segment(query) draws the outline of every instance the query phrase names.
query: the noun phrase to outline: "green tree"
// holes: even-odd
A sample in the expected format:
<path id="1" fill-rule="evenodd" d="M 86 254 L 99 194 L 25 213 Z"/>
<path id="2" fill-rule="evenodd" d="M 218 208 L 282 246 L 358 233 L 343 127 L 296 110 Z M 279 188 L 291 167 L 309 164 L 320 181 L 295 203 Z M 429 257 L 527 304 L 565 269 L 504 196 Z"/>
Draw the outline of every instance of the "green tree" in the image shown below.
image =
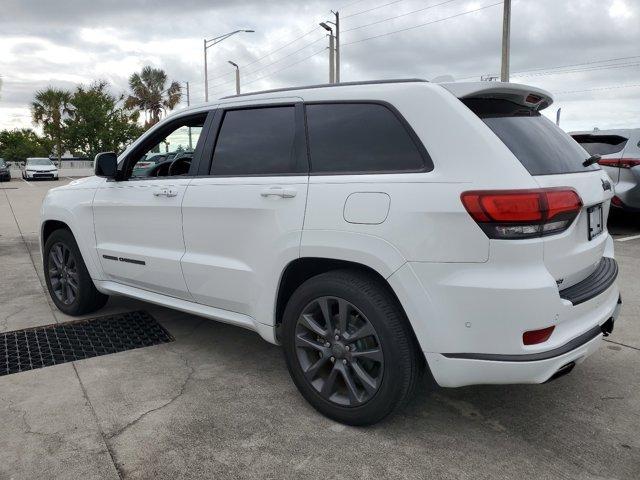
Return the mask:
<path id="1" fill-rule="evenodd" d="M 80 85 L 70 98 L 71 113 L 68 118 L 64 120 L 64 130 L 63 137 L 65 145 L 77 155 L 85 155 L 92 159 L 98 153 L 102 151 L 120 151 L 143 132 L 143 128 L 138 124 L 139 112 L 124 108 L 120 105 L 124 99 L 124 95 L 117 97 L 108 92 L 107 88 L 108 84 L 104 81 L 98 81 L 87 87 Z"/>
<path id="2" fill-rule="evenodd" d="M 157 69 L 150 66 L 145 66 L 140 73 L 135 73 L 130 76 L 129 83 L 131 94 L 127 97 L 125 105 L 128 108 L 134 108 L 145 112 L 145 127 L 147 128 L 159 121 L 163 113 L 174 108 L 179 102 L 181 98 L 180 84 L 176 81 L 172 81 L 167 89 L 166 86 L 168 79 L 166 73 L 161 69 Z"/>
<path id="3" fill-rule="evenodd" d="M 52 146 L 48 140 L 38 136 L 32 129 L 15 129 L 13 130 L 4 130 L 0 131 L 0 157 L 7 161 L 14 162 L 24 162 L 27 157 L 48 157 Z"/>
<path id="4" fill-rule="evenodd" d="M 42 125 L 44 134 L 52 140 L 55 146 L 57 156 L 59 161 L 63 151 L 63 116 L 70 113 L 69 104 L 71 97 L 71 92 L 50 87 L 44 90 L 37 91 L 32 106 L 32 116 L 33 120 L 36 125 Z"/>

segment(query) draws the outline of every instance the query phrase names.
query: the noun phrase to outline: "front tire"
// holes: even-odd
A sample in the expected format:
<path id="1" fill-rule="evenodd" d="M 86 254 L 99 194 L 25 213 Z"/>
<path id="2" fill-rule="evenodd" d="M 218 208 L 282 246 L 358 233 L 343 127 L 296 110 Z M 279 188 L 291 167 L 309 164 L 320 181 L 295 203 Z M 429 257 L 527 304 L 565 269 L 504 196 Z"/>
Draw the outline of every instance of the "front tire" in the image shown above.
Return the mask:
<path id="1" fill-rule="evenodd" d="M 59 310 L 68 315 L 75 316 L 91 313 L 103 307 L 110 297 L 99 292 L 96 288 L 90 276 L 76 242 L 71 232 L 65 229 L 60 229 L 53 232 L 46 241 L 43 251 L 43 257 L 44 275 L 49 293 L 54 303 Z"/>
<path id="2" fill-rule="evenodd" d="M 424 369 L 424 358 L 418 347 L 407 320 L 397 300 L 383 283 L 373 275 L 356 270 L 336 270 L 309 279 L 293 293 L 284 312 L 282 328 L 282 341 L 287 365 L 296 386 L 308 402 L 321 413 L 339 422 L 351 425 L 366 425 L 376 423 L 402 406 L 410 399 Z"/>

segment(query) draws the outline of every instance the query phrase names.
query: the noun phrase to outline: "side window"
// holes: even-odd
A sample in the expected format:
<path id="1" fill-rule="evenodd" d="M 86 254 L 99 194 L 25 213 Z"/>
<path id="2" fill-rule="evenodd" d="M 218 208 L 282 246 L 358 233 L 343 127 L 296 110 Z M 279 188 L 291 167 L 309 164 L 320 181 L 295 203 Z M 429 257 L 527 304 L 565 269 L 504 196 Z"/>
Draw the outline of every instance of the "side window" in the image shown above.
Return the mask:
<path id="1" fill-rule="evenodd" d="M 226 111 L 222 120 L 213 155 L 210 175 L 230 176 L 284 174 L 297 172 L 296 131 L 295 106 L 284 106 L 282 107 L 267 107 Z"/>
<path id="2" fill-rule="evenodd" d="M 379 104 L 357 103 L 311 104 L 306 106 L 306 112 L 312 173 L 361 173 L 417 171 L 425 169 L 425 162 L 416 143 L 400 120 L 389 108 Z"/>
<path id="3" fill-rule="evenodd" d="M 135 157 L 131 173 L 131 178 L 143 178 L 187 175 L 189 171 L 194 152 L 202 131 L 207 114 L 203 113 L 172 122 L 165 127 L 161 127 L 148 138 L 141 147 L 134 152 Z"/>

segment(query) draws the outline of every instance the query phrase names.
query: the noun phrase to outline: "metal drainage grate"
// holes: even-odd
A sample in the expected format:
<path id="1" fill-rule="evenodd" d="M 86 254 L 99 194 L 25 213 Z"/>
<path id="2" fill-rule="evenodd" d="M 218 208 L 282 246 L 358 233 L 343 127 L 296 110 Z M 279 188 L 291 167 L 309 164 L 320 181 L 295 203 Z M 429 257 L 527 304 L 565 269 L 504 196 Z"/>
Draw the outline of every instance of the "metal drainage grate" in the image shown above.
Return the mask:
<path id="1" fill-rule="evenodd" d="M 171 334 L 146 312 L 136 311 L 90 319 L 8 332 L 0 334 L 0 376 L 113 353 L 170 342 L 174 340 Z"/>

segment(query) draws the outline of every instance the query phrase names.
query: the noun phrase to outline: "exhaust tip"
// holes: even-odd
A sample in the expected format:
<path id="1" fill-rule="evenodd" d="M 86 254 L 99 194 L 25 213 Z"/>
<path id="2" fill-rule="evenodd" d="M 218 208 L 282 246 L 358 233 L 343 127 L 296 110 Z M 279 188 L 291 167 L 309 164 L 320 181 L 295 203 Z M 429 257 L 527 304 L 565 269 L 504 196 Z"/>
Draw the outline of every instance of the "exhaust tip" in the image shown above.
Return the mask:
<path id="1" fill-rule="evenodd" d="M 543 383 L 547 383 L 550 382 L 570 373 L 576 365 L 573 361 L 561 367 L 545 382 Z"/>
<path id="2" fill-rule="evenodd" d="M 611 317 L 601 325 L 601 329 L 604 337 L 605 337 L 609 336 L 612 332 L 614 327 L 614 321 L 613 317 Z"/>

